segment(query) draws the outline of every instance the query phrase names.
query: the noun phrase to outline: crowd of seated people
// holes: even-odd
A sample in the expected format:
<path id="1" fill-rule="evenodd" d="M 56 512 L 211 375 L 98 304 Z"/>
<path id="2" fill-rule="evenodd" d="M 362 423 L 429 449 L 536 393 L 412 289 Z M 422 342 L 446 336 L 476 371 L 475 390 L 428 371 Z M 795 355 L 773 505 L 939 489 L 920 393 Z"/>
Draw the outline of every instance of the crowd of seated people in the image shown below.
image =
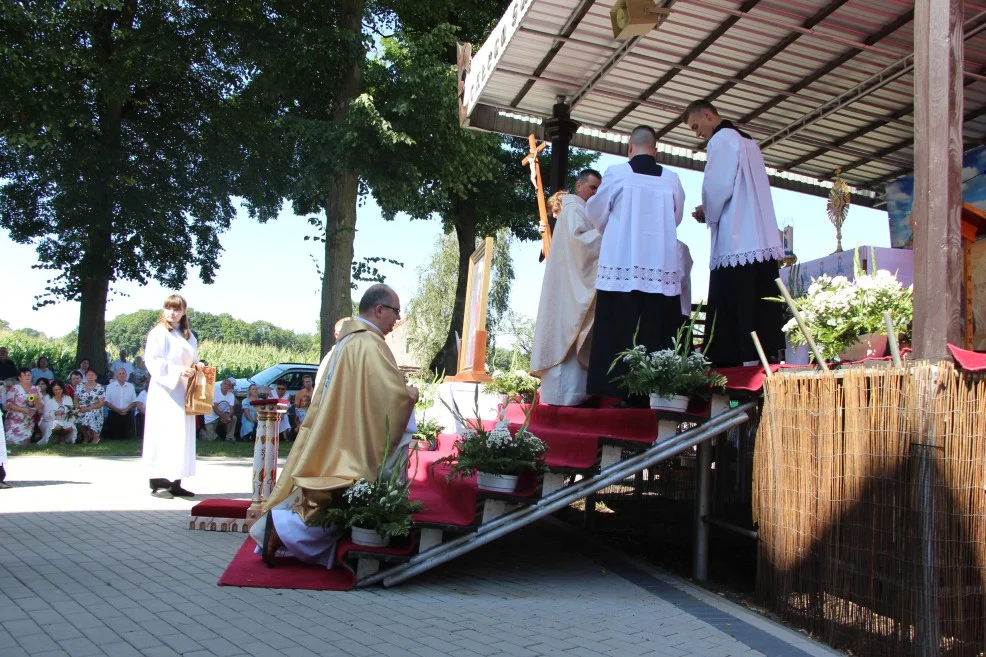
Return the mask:
<path id="1" fill-rule="evenodd" d="M 82 358 L 75 369 L 67 373 L 55 373 L 44 355 L 24 368 L 10 360 L 8 348 L 0 346 L 0 403 L 7 444 L 85 443 L 94 445 L 102 440 L 125 440 L 143 437 L 147 385 L 151 377 L 140 356 L 129 362 L 127 350 L 121 350 L 119 359 L 108 364 L 103 372 L 96 371 L 88 358 Z M 238 403 L 233 394 L 234 380 L 227 379 L 216 383 L 213 412 L 199 419 L 199 439 L 254 442 L 257 428 L 257 410 L 248 402 L 264 398 L 289 399 L 286 381 L 280 380 L 266 392 L 251 384 L 243 403 Z M 305 375 L 302 389 L 296 393 L 279 427 L 281 441 L 293 441 L 303 421 L 313 395 L 313 376 Z"/>
<path id="2" fill-rule="evenodd" d="M 101 373 L 94 368 L 88 358 L 82 358 L 75 369 L 60 375 L 52 370 L 47 357 L 41 356 L 33 363 L 20 367 L 10 359 L 8 349 L 0 345 L 0 409 L 3 415 L 6 443 L 16 445 L 34 443 L 98 443 L 102 438 L 124 440 L 142 436 L 144 405 L 149 374 L 140 356 L 129 362 L 127 351 L 121 350 L 119 359 L 111 364 Z"/>

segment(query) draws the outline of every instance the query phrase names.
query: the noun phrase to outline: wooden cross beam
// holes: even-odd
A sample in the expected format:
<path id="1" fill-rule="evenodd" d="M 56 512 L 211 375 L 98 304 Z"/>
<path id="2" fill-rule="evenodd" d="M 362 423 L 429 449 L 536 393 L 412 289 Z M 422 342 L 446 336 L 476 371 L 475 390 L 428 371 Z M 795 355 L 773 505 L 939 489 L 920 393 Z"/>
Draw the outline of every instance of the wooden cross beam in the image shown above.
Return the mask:
<path id="1" fill-rule="evenodd" d="M 551 242 L 551 230 L 547 215 L 543 187 L 538 158 L 546 146 L 546 142 L 538 143 L 533 133 L 528 136 L 530 151 L 522 160 L 522 164 L 531 168 L 531 181 L 535 189 L 538 205 L 540 230 L 542 237 L 544 258 L 548 258 Z"/>

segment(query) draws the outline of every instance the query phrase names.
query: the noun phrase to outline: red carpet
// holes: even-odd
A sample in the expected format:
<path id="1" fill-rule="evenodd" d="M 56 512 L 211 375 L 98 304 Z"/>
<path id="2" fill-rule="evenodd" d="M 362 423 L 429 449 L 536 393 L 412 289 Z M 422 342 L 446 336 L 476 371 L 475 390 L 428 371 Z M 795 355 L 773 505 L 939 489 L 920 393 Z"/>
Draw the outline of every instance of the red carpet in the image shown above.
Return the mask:
<path id="1" fill-rule="evenodd" d="M 448 478 L 449 466 L 434 463 L 439 459 L 451 453 L 456 436 L 443 434 L 439 440 L 439 448 L 434 451 L 416 451 L 417 461 L 412 457 L 410 473 L 413 477 L 411 481 L 411 499 L 422 502 L 425 510 L 412 516 L 415 522 L 422 522 L 460 526 L 470 526 L 476 521 L 477 499 L 478 490 L 475 475 L 466 478 L 456 477 Z M 537 489 L 537 477 L 532 475 L 527 477 L 522 477 L 518 483 L 517 496 L 532 496 Z"/>
<path id="2" fill-rule="evenodd" d="M 981 371 L 986 370 L 986 353 L 971 351 L 959 348 L 949 343 L 947 346 L 954 359 L 964 371 Z"/>
<path id="3" fill-rule="evenodd" d="M 338 566 L 330 571 L 318 565 L 305 564 L 293 558 L 278 558 L 276 568 L 268 568 L 255 550 L 257 544 L 248 536 L 217 583 L 221 586 L 228 586 L 340 591 L 352 589 L 355 584 L 355 574 L 347 568 Z"/>
<path id="4" fill-rule="evenodd" d="M 218 582 L 218 586 L 228 586 L 341 591 L 353 589 L 356 581 L 355 564 L 347 561 L 348 554 L 353 551 L 372 552 L 391 555 L 411 555 L 417 546 L 415 541 L 384 548 L 369 548 L 355 545 L 348 537 L 341 540 L 338 545 L 336 567 L 329 571 L 321 566 L 304 563 L 292 557 L 277 557 L 275 568 L 268 568 L 259 555 L 255 552 L 256 544 L 249 536 L 238 551 Z"/>

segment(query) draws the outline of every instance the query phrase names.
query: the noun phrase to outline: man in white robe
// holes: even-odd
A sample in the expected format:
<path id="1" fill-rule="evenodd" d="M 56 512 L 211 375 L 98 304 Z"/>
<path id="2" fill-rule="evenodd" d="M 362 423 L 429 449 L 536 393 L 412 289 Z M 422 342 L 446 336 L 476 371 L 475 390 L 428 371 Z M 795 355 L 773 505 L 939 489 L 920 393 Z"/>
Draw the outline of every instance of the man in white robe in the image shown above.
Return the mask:
<path id="1" fill-rule="evenodd" d="M 604 397 L 626 397 L 626 393 L 613 382 L 613 378 L 627 372 L 624 364 L 618 362 L 611 373 L 610 368 L 619 352 L 631 347 L 634 341 L 652 351 L 670 347 L 682 321 L 680 310 L 680 279 L 677 250 L 677 226 L 682 219 L 685 194 L 677 175 L 656 163 L 656 133 L 648 126 L 638 126 L 631 134 L 629 142 L 629 162 L 608 168 L 597 194 L 587 202 L 586 212 L 589 220 L 602 234 L 596 282 L 597 291 L 595 316 L 603 320 L 594 323 L 594 333 L 590 351 L 587 385 L 587 393 Z"/>
<path id="2" fill-rule="evenodd" d="M 544 403 L 562 406 L 576 406 L 587 400 L 586 380 L 593 325 L 596 292 L 595 287 L 601 234 L 588 220 L 585 213 L 586 201 L 594 195 L 601 182 L 601 176 L 591 168 L 579 173 L 575 194 L 565 195 L 562 199 L 562 208 L 553 231 L 551 254 L 546 263 L 536 324 L 531 363 L 531 373 L 541 379 L 540 400 Z"/>
<path id="3" fill-rule="evenodd" d="M 707 330 L 714 335 L 704 354 L 718 367 L 759 363 L 751 332 L 756 331 L 769 360 L 775 361 L 784 344 L 781 328 L 784 322 L 782 305 L 763 298 L 777 296 L 776 280 L 784 253 L 772 203 L 769 181 L 761 151 L 752 137 L 721 118 L 714 106 L 704 99 L 689 104 L 681 118 L 700 138 L 707 139 L 707 159 L 702 188 L 702 205 L 697 207 L 692 216 L 708 225 L 711 236 L 711 248 Z"/>

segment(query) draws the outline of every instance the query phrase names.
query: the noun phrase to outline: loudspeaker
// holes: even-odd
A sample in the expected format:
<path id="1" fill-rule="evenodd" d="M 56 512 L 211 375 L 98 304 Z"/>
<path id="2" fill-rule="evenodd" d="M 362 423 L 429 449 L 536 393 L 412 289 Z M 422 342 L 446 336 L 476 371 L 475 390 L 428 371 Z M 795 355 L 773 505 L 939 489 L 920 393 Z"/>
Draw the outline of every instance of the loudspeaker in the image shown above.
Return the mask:
<path id="1" fill-rule="evenodd" d="M 654 29 L 665 20 L 670 10 L 656 7 L 654 0 L 617 0 L 610 12 L 614 38 L 618 40 L 624 40 L 636 36 L 642 36 Z"/>

